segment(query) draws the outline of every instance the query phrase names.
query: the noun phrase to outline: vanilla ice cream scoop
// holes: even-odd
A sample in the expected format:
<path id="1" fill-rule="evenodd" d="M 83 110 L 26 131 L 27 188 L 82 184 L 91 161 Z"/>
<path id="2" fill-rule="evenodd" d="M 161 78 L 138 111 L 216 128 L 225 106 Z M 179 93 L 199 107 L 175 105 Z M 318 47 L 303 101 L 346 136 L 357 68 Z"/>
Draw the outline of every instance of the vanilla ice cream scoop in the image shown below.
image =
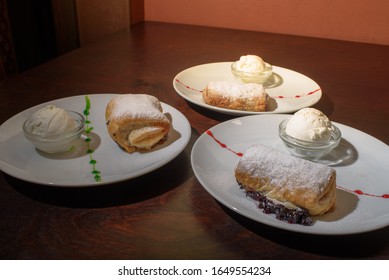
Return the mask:
<path id="1" fill-rule="evenodd" d="M 297 139 L 312 142 L 326 142 L 330 140 L 333 127 L 331 122 L 328 117 L 318 110 L 313 108 L 305 108 L 296 112 L 289 120 L 286 126 L 285 133 L 290 136 Z"/>
<path id="2" fill-rule="evenodd" d="M 77 126 L 76 122 L 64 109 L 58 108 L 54 105 L 49 105 L 35 112 L 32 116 L 27 122 L 25 126 L 28 131 L 33 134 L 43 136 L 52 136 L 65 133 L 74 130 Z"/>
<path id="3" fill-rule="evenodd" d="M 266 69 L 266 65 L 262 58 L 256 55 L 247 55 L 245 56 L 241 56 L 239 60 L 237 61 L 236 62 L 235 67 L 236 65 L 236 70 L 244 72 L 262 72 Z"/>

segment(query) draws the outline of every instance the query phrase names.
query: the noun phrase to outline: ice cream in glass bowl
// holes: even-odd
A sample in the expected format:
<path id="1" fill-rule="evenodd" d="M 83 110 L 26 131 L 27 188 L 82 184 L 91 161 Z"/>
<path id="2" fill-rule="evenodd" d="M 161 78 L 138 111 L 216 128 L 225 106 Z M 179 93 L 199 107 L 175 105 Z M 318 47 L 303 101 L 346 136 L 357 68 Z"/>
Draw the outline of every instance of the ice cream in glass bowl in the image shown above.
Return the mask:
<path id="1" fill-rule="evenodd" d="M 62 109 L 53 105 L 49 105 L 37 111 L 23 123 L 23 131 L 26 138 L 35 145 L 36 148 L 47 153 L 57 153 L 64 152 L 72 148 L 79 140 L 85 127 L 85 120 L 84 116 L 77 112 Z"/>
<path id="2" fill-rule="evenodd" d="M 232 63 L 231 67 L 231 71 L 238 80 L 243 83 L 255 83 L 264 84 L 267 80 L 272 74 L 272 66 L 268 63 L 264 62 L 262 58 L 256 55 L 247 55 L 245 56 L 241 56 L 239 60 Z"/>
<path id="3" fill-rule="evenodd" d="M 329 153 L 336 147 L 337 147 L 341 139 L 341 131 L 330 121 L 328 117 L 319 110 L 312 108 L 305 108 L 298 111 L 290 118 L 282 121 L 279 126 L 279 135 L 290 153 L 293 155 L 306 159 L 314 161 L 323 157 Z"/>

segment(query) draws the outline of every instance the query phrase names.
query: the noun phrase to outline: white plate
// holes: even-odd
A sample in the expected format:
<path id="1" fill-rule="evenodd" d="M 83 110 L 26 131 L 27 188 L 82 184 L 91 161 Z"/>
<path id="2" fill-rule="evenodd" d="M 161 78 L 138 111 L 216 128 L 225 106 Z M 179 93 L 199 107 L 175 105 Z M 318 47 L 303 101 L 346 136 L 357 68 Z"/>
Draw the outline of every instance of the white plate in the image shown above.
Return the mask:
<path id="1" fill-rule="evenodd" d="M 129 154 L 120 149 L 118 145 L 112 140 L 107 131 L 105 123 L 105 109 L 108 102 L 116 94 L 95 94 L 89 96 L 91 105 L 89 118 L 91 122 L 88 126 L 93 128 L 89 135 L 92 140 L 88 145 L 85 140 L 87 136 L 85 133 L 77 146 L 65 153 L 51 155 L 37 151 L 31 143 L 25 139 L 22 130 L 22 124 L 33 112 L 49 104 L 53 104 L 64 109 L 70 109 L 82 113 L 86 107 L 85 96 L 75 96 L 56 100 L 38 105 L 19 113 L 2 124 L 0 128 L 0 167 L 3 172 L 20 179 L 38 184 L 62 186 L 91 186 L 116 182 L 140 176 L 152 171 L 164 165 L 176 157 L 186 147 L 191 135 L 191 128 L 189 122 L 183 114 L 169 105 L 162 103 L 163 111 L 172 120 L 172 128 L 165 143 L 155 146 L 150 152 L 137 152 Z M 93 164 L 89 163 L 91 159 L 97 161 L 94 169 L 101 172 L 101 181 L 97 182 L 92 174 Z M 90 154 L 85 153 L 89 148 L 94 152 Z"/>
<path id="2" fill-rule="evenodd" d="M 302 108 L 311 106 L 315 104 L 320 100 L 322 93 L 320 86 L 314 81 L 308 77 L 300 73 L 281 67 L 273 66 L 273 74 L 264 85 L 268 94 L 271 98 L 270 107 L 269 111 L 265 112 L 259 112 L 235 110 L 221 108 L 206 104 L 203 102 L 201 91 L 205 89 L 209 81 L 214 80 L 236 81 L 230 69 L 232 62 L 220 62 L 200 65 L 189 68 L 177 74 L 173 80 L 173 87 L 180 96 L 192 103 L 211 110 L 223 113 L 237 115 L 288 113 L 294 112 Z"/>
<path id="3" fill-rule="evenodd" d="M 229 208 L 246 217 L 271 226 L 287 230 L 312 234 L 337 235 L 365 232 L 384 227 L 389 226 L 389 190 L 388 186 L 389 176 L 389 146 L 367 134 L 347 126 L 335 123 L 342 132 L 343 137 L 339 145 L 322 162 L 333 166 L 337 172 L 337 182 L 338 186 L 336 207 L 333 212 L 314 218 L 313 226 L 305 226 L 287 223 L 276 219 L 274 215 L 262 213 L 257 207 L 257 203 L 245 195 L 244 191 L 239 188 L 234 176 L 234 170 L 240 158 L 236 153 L 244 153 L 248 147 L 255 143 L 262 143 L 282 151 L 287 151 L 278 136 L 278 124 L 290 115 L 275 115 L 248 116 L 227 121 L 209 129 L 213 137 L 205 133 L 201 135 L 194 145 L 191 155 L 191 164 L 197 178 L 204 188 L 217 200 Z M 365 194 L 357 194 L 358 190 Z"/>

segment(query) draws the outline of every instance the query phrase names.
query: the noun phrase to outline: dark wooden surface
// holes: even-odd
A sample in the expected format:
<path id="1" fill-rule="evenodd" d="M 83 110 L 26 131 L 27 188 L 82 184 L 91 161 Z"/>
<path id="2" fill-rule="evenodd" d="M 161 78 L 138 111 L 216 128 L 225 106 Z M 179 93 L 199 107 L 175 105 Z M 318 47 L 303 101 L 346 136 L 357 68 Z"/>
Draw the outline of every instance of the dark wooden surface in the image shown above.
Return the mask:
<path id="1" fill-rule="evenodd" d="M 317 81 L 323 90 L 323 97 L 315 107 L 321 110 L 334 121 L 357 128 L 389 144 L 389 47 L 374 45 L 271 34 L 149 22 L 138 24 L 127 30 L 81 48 L 0 83 L 0 122 L 2 123 L 19 112 L 32 106 L 58 98 L 83 94 L 141 92 L 154 95 L 184 113 L 192 126 L 191 142 L 178 157 L 163 167 L 145 176 L 111 185 L 92 188 L 57 188 L 30 184 L 2 173 L 0 177 L 0 258 L 5 259 L 334 259 L 389 259 L 389 227 L 368 233 L 343 236 L 321 236 L 294 233 L 266 226 L 236 214 L 214 200 L 202 187 L 193 174 L 190 163 L 190 152 L 195 141 L 205 130 L 232 117 L 209 111 L 190 104 L 176 94 L 172 86 L 172 79 L 179 72 L 189 67 L 205 63 L 234 60 L 243 54 L 259 54 L 273 64 L 298 71 Z"/>

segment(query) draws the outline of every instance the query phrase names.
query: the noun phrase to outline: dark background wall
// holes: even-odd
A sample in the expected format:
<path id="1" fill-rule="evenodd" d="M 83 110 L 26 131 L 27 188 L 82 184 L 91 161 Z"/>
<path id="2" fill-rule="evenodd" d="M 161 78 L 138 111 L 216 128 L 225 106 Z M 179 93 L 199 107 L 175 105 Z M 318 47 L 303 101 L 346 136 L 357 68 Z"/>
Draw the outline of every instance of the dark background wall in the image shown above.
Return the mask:
<path id="1" fill-rule="evenodd" d="M 53 21 L 52 9 L 50 0 L 7 0 L 7 4 L 16 57 L 19 71 L 24 71 L 48 60 L 53 58 L 57 55 L 57 51 L 54 26 Z"/>

